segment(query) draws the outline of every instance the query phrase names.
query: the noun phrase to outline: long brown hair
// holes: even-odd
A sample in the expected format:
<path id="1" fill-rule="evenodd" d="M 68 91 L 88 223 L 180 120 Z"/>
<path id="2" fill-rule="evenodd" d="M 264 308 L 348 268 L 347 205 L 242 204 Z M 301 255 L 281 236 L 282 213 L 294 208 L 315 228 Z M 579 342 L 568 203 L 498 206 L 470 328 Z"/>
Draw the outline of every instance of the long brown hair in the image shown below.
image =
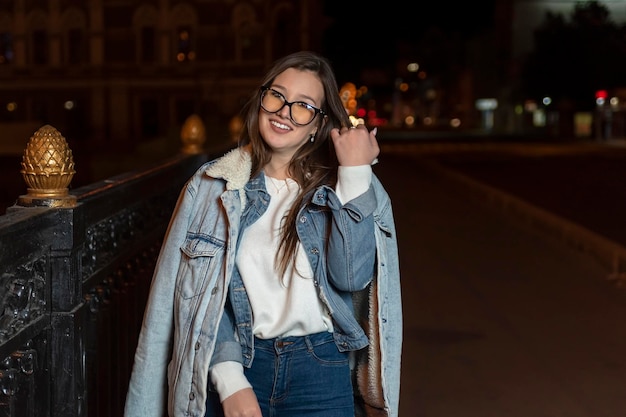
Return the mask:
<path id="1" fill-rule="evenodd" d="M 338 164 L 330 134 L 331 129 L 351 126 L 349 118 L 341 100 L 336 79 L 330 62 L 324 57 L 309 51 L 301 51 L 286 56 L 276 61 L 264 78 L 260 86 L 270 86 L 276 77 L 289 68 L 312 72 L 317 75 L 323 86 L 324 98 L 320 107 L 325 112 L 325 117 L 318 116 L 314 121 L 318 128 L 313 142 L 306 141 L 294 155 L 289 165 L 289 175 L 300 185 L 300 192 L 293 205 L 283 220 L 280 232 L 279 248 L 276 258 L 280 274 L 284 274 L 290 264 L 294 261 L 298 243 L 298 238 L 295 226 L 298 212 L 304 204 L 305 198 L 316 188 L 321 185 L 335 186 L 336 182 Z M 258 90 L 253 93 L 243 109 L 243 123 L 240 146 L 250 145 L 252 161 L 252 177 L 256 176 L 270 160 L 272 151 L 260 135 L 259 124 L 260 95 Z"/>

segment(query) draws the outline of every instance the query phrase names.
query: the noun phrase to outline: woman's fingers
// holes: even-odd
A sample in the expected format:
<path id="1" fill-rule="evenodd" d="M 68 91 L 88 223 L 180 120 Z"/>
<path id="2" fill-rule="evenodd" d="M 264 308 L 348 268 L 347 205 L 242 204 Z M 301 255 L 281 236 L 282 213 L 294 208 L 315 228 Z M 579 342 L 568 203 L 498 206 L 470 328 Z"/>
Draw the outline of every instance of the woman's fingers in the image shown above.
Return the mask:
<path id="1" fill-rule="evenodd" d="M 336 128 L 331 131 L 331 137 L 334 143 L 339 163 L 343 166 L 348 166 L 367 165 L 372 164 L 377 157 L 380 151 L 376 137 L 377 129 L 375 128 L 370 132 L 365 125 L 359 125 L 355 127 L 343 127 L 339 129 Z"/>

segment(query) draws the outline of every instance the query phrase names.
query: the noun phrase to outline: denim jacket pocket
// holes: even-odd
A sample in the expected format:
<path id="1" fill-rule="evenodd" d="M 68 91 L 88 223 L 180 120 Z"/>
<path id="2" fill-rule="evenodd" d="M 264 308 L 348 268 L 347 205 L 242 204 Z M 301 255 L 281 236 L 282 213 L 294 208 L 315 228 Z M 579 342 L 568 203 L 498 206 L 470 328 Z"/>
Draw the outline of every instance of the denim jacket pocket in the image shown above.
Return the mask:
<path id="1" fill-rule="evenodd" d="M 206 235 L 189 235 L 181 247 L 182 255 L 182 259 L 177 276 L 176 290 L 180 297 L 187 299 L 198 296 L 206 290 L 206 283 L 211 265 L 217 256 L 224 249 L 224 242 Z"/>

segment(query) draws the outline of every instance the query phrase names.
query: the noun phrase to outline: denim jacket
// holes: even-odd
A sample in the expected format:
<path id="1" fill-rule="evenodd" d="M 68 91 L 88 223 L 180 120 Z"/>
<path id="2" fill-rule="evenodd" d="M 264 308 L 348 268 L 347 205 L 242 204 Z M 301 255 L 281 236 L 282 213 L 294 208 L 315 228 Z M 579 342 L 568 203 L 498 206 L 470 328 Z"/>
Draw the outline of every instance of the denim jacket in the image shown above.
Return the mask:
<path id="1" fill-rule="evenodd" d="M 204 417 L 209 380 L 209 364 L 225 360 L 236 360 L 249 367 L 254 357 L 251 329 L 251 310 L 235 261 L 240 232 L 262 215 L 269 201 L 262 175 L 250 179 L 251 159 L 245 148 L 236 148 L 225 155 L 202 166 L 187 183 L 182 191 L 171 219 L 155 270 L 136 352 L 125 408 L 125 417 L 149 417 L 165 415 Z M 319 296 L 330 312 L 335 326 L 334 337 L 339 349 L 356 352 L 355 385 L 360 413 L 397 417 L 398 413 L 402 320 L 396 232 L 389 197 L 375 175 L 367 192 L 342 206 L 334 191 L 327 187 L 320 187 L 312 194 L 309 202 L 300 213 L 297 230 L 312 267 Z M 344 239 L 327 239 L 326 232 L 330 226 L 330 233 L 343 233 Z M 372 259 L 357 255 L 369 252 L 377 255 Z M 328 257 L 327 249 L 338 255 Z M 334 216 L 335 222 L 329 222 L 329 215 Z"/>

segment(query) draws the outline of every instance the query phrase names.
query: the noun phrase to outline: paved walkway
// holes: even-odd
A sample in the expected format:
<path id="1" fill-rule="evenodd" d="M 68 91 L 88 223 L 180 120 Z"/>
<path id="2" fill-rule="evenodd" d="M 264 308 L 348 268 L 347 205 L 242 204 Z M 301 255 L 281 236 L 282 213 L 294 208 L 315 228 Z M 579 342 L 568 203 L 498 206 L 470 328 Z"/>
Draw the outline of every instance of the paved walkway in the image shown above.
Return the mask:
<path id="1" fill-rule="evenodd" d="M 492 188 L 487 194 L 475 183 L 465 183 L 463 178 L 415 161 L 407 151 L 396 155 L 384 151 L 375 170 L 387 186 L 394 204 L 399 237 L 403 287 L 404 337 L 400 417 L 620 417 L 626 414 L 626 362 L 623 324 L 626 320 L 626 294 L 604 281 L 607 269 L 591 257 L 581 256 L 579 250 L 551 238 L 526 220 L 513 219 L 502 201 L 516 197 Z"/>
<path id="2" fill-rule="evenodd" d="M 546 232 L 595 258 L 607 268 L 612 278 L 619 278 L 618 285 L 626 285 L 626 146 L 626 141 L 614 140 L 602 143 L 562 143 L 552 144 L 530 143 L 417 143 L 394 144 L 387 147 L 388 152 L 416 153 L 434 171 L 446 177 L 473 197 L 495 206 L 524 222 Z"/>

